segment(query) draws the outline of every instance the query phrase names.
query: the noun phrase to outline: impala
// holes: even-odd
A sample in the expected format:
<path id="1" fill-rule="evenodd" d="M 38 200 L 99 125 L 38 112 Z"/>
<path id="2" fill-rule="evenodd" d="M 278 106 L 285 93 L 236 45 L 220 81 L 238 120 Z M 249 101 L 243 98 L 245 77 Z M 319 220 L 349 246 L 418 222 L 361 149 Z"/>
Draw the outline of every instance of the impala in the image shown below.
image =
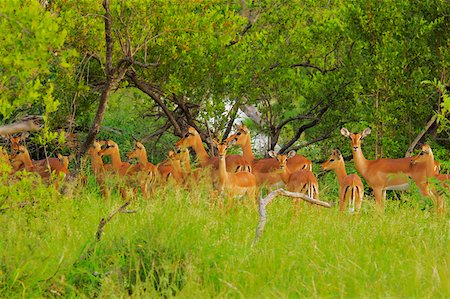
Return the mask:
<path id="1" fill-rule="evenodd" d="M 278 161 L 274 158 L 255 159 L 252 148 L 251 143 L 251 138 L 249 129 L 245 125 L 241 125 L 236 127 L 237 132 L 226 139 L 226 143 L 234 140 L 237 142 L 234 144 L 241 146 L 243 152 L 243 156 L 247 161 L 251 162 L 252 168 L 253 173 L 269 173 L 278 168 Z M 293 172 L 302 169 L 312 171 L 312 162 L 308 159 L 302 155 L 296 154 L 288 160 L 287 166 L 289 170 Z"/>
<path id="2" fill-rule="evenodd" d="M 136 176 L 140 184 L 142 193 L 145 198 L 148 198 L 148 187 L 149 185 L 153 193 L 154 189 L 154 186 L 157 179 L 158 171 L 157 167 L 155 165 L 148 161 L 147 154 L 145 147 L 141 142 L 135 141 L 134 149 L 126 155 L 128 159 L 138 159 L 138 164 L 132 166 L 130 172 Z"/>
<path id="3" fill-rule="evenodd" d="M 218 173 L 219 173 L 218 187 L 219 191 L 226 194 L 230 197 L 247 195 L 251 198 L 255 198 L 256 192 L 256 178 L 252 173 L 244 171 L 238 172 L 231 172 L 227 171 L 226 163 L 226 152 L 229 144 L 223 142 L 219 143 L 214 140 L 214 142 L 218 149 L 219 169 Z"/>
<path id="4" fill-rule="evenodd" d="M 345 210 L 348 201 L 350 201 L 350 212 L 355 212 L 353 211 L 359 212 L 363 200 L 364 194 L 364 189 L 363 184 L 360 177 L 355 174 L 351 174 L 347 175 L 344 160 L 339 150 L 335 149 L 332 153 L 330 157 L 326 162 L 322 164 L 322 170 L 334 170 L 336 174 L 339 185 L 339 198 L 340 210 L 341 212 Z"/>
<path id="5" fill-rule="evenodd" d="M 281 178 L 285 184 L 288 191 L 295 192 L 303 193 L 307 195 L 311 198 L 319 199 L 318 182 L 316 178 L 313 173 L 309 170 L 302 169 L 295 171 L 291 171 L 287 165 L 288 160 L 296 156 L 296 151 L 291 151 L 284 155 L 277 154 L 273 151 L 269 151 L 268 154 L 277 161 L 278 165 L 278 169 L 276 172 Z"/>
<path id="6" fill-rule="evenodd" d="M 427 195 L 426 186 L 423 185 L 424 167 L 412 167 L 410 158 L 388 159 L 390 158 L 380 158 L 376 160 L 367 160 L 361 150 L 361 140 L 372 132 L 370 128 L 366 128 L 361 134 L 357 133 L 351 133 L 345 128 L 341 128 L 341 135 L 351 138 L 353 158 L 357 170 L 373 190 L 377 205 L 382 209 L 384 209 L 386 194 L 386 190 L 405 190 L 409 188 L 408 177 L 414 180 L 419 187 L 423 195 Z"/>
<path id="7" fill-rule="evenodd" d="M 423 145 L 419 154 L 411 158 L 411 164 L 415 167 L 419 167 L 425 169 L 423 177 L 421 177 L 423 185 L 427 187 L 427 193 L 433 197 L 439 213 L 441 213 L 444 211 L 444 207 L 445 201 L 442 195 L 438 192 L 434 190 L 432 191 L 429 190 L 429 179 L 433 177 L 437 178 L 442 183 L 445 188 L 450 189 L 450 187 L 447 182 L 450 180 L 450 176 L 446 174 L 442 174 L 436 173 L 436 162 L 430 145 Z"/>
<path id="8" fill-rule="evenodd" d="M 179 149 L 192 147 L 196 153 L 197 156 L 202 167 L 212 166 L 216 171 L 219 167 L 219 160 L 217 156 L 211 158 L 206 151 L 199 134 L 193 127 L 189 127 L 187 133 L 174 145 L 177 150 Z M 238 155 L 230 155 L 226 157 L 227 171 L 231 172 L 244 171 L 250 171 L 251 169 L 250 165 L 242 156 Z"/>
<path id="9" fill-rule="evenodd" d="M 69 162 L 67 157 L 58 154 L 58 158 L 49 158 L 36 161 L 32 161 L 30 157 L 29 153 L 26 147 L 20 144 L 13 158 L 13 164 L 18 163 L 23 164 L 25 170 L 29 172 L 33 172 L 39 174 L 44 180 L 48 181 L 52 178 L 52 173 L 56 174 L 57 178 L 54 183 L 55 188 L 58 190 L 59 188 L 59 178 L 64 178 L 68 173 L 68 164 Z"/>
<path id="10" fill-rule="evenodd" d="M 127 162 L 122 162 L 120 156 L 120 151 L 118 145 L 113 140 L 109 140 L 105 142 L 105 147 L 100 150 L 99 155 L 103 157 L 104 156 L 110 156 L 112 161 L 111 165 L 113 166 L 111 170 L 107 168 L 107 170 L 115 173 L 121 177 L 125 179 L 125 185 L 133 185 L 135 179 L 131 177 L 132 173 L 131 171 L 132 169 L 131 164 Z M 127 186 L 122 186 L 119 188 L 121 194 L 124 199 L 128 198 Z M 135 188 L 132 187 L 131 187 L 135 194 Z"/>
<path id="11" fill-rule="evenodd" d="M 99 153 L 101 150 L 101 145 L 99 142 L 95 141 L 93 143 L 88 150 L 87 153 L 91 159 L 91 165 L 93 173 L 99 186 L 102 193 L 105 198 L 109 198 L 110 196 L 110 191 L 108 187 L 106 185 L 105 179 L 105 175 L 106 175 L 104 166 L 103 161 Z"/>

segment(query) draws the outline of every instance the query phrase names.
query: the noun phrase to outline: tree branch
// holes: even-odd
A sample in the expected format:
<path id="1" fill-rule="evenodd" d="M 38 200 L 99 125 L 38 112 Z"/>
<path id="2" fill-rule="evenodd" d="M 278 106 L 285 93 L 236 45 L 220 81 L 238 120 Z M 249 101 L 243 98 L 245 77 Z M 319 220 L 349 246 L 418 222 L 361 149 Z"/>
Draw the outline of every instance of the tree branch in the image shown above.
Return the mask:
<path id="1" fill-rule="evenodd" d="M 260 194 L 259 203 L 259 211 L 260 217 L 256 231 L 255 238 L 253 244 L 254 246 L 258 242 L 264 230 L 266 221 L 267 221 L 267 217 L 266 206 L 275 198 L 280 195 L 287 196 L 293 198 L 298 198 L 310 203 L 322 206 L 327 208 L 331 208 L 333 206 L 329 203 L 325 202 L 309 197 L 305 194 L 301 193 L 290 192 L 283 189 L 278 189 L 271 192 L 264 199 Z"/>
<path id="2" fill-rule="evenodd" d="M 158 105 L 164 112 L 167 118 L 174 128 L 174 134 L 178 136 L 182 136 L 182 131 L 178 123 L 173 114 L 161 99 L 162 93 L 161 91 L 155 92 L 155 88 L 146 82 L 137 78 L 136 74 L 133 72 L 128 72 L 128 76 L 137 88 L 139 89 L 151 97 Z"/>
<path id="3" fill-rule="evenodd" d="M 301 145 L 290 148 L 289 150 L 293 150 L 297 151 L 298 149 L 306 147 L 310 145 L 327 139 L 331 137 L 332 136 L 332 132 L 331 130 L 318 137 L 305 143 Z"/>
<path id="4" fill-rule="evenodd" d="M 282 147 L 279 152 L 279 153 L 283 153 L 295 143 L 300 137 L 302 133 L 310 128 L 314 127 L 316 125 L 320 122 L 322 117 L 327 110 L 328 110 L 330 106 L 326 105 L 328 106 L 326 106 L 320 110 L 318 114 L 314 120 L 308 123 L 303 125 L 299 128 L 297 130 L 293 138 L 284 145 Z"/>
<path id="5" fill-rule="evenodd" d="M 418 134 L 409 147 L 405 155 L 405 157 L 410 157 L 416 146 L 419 141 L 420 141 L 430 128 L 437 119 L 437 114 L 433 115 L 427 123 L 422 131 Z"/>

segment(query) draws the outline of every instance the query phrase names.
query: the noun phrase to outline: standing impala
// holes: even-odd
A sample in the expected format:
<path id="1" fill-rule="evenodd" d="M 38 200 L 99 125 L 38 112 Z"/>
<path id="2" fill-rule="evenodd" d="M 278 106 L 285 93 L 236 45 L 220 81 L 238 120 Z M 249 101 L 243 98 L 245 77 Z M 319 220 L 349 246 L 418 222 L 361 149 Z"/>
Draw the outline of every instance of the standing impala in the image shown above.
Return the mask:
<path id="1" fill-rule="evenodd" d="M 278 163 L 276 159 L 272 158 L 256 159 L 253 153 L 251 142 L 251 138 L 249 129 L 245 125 L 241 125 L 236 127 L 237 132 L 226 139 L 226 143 L 234 140 L 236 141 L 235 145 L 240 145 L 242 149 L 244 158 L 252 164 L 252 171 L 255 172 L 265 173 L 270 172 L 274 169 L 278 168 Z M 296 154 L 288 160 L 287 165 L 290 171 L 294 172 L 301 169 L 312 171 L 312 162 L 304 156 Z"/>
<path id="2" fill-rule="evenodd" d="M 155 165 L 148 161 L 147 154 L 145 147 L 142 143 L 136 140 L 135 143 L 134 148 L 131 152 L 127 153 L 127 159 L 138 159 L 138 164 L 132 166 L 130 172 L 135 176 L 138 181 L 140 185 L 142 194 L 146 198 L 148 198 L 148 188 L 150 187 L 153 193 L 154 191 L 154 186 L 156 181 L 158 170 Z"/>
<path id="3" fill-rule="evenodd" d="M 219 143 L 214 141 L 218 149 L 219 167 L 219 184 L 218 182 L 219 191 L 224 192 L 231 197 L 238 196 L 242 196 L 246 194 L 251 198 L 255 198 L 256 192 L 256 178 L 252 173 L 244 171 L 240 172 L 228 172 L 226 168 L 226 159 L 225 157 L 228 146 L 225 142 Z"/>
<path id="4" fill-rule="evenodd" d="M 341 212 L 345 210 L 348 201 L 350 201 L 350 212 L 354 212 L 356 207 L 356 213 L 360 210 L 364 195 L 364 188 L 361 179 L 358 175 L 354 174 L 347 175 L 344 160 L 339 150 L 335 149 L 332 153 L 330 157 L 326 162 L 322 164 L 322 170 L 335 170 L 337 178 L 339 185 L 339 198 L 340 210 Z"/>
<path id="5" fill-rule="evenodd" d="M 103 161 L 99 153 L 101 150 L 101 144 L 95 140 L 90 147 L 87 152 L 91 160 L 92 171 L 100 188 L 101 192 L 105 198 L 109 199 L 111 192 L 107 185 L 105 180 L 106 172 L 104 166 Z"/>
<path id="6" fill-rule="evenodd" d="M 312 172 L 308 170 L 301 169 L 296 171 L 291 171 L 287 165 L 288 160 L 296 155 L 295 151 L 291 151 L 284 155 L 278 154 L 273 151 L 269 151 L 269 155 L 277 161 L 278 165 L 278 169 L 276 172 L 281 178 L 285 184 L 288 191 L 295 192 L 303 193 L 307 195 L 311 198 L 318 199 L 319 195 L 318 186 L 318 182 L 316 178 Z"/>
<path id="7" fill-rule="evenodd" d="M 200 163 L 202 167 L 212 166 L 216 171 L 219 167 L 219 161 L 218 157 L 210 157 L 206 151 L 199 134 L 193 127 L 189 127 L 187 132 L 182 139 L 179 140 L 175 145 L 176 149 L 179 149 L 192 147 L 196 153 Z M 251 169 L 250 165 L 242 156 L 238 155 L 230 155 L 226 157 L 227 171 L 231 172 L 242 171 L 250 171 Z"/>
<path id="8" fill-rule="evenodd" d="M 442 183 L 445 188 L 450 189 L 450 187 L 447 182 L 450 180 L 450 176 L 446 174 L 442 174 L 436 173 L 436 162 L 430 145 L 423 145 L 419 154 L 411 158 L 411 164 L 415 167 L 419 167 L 425 170 L 421 179 L 424 185 L 427 189 L 427 193 L 432 196 L 433 199 L 437 208 L 438 213 L 443 213 L 445 201 L 442 195 L 438 191 L 434 190 L 433 191 L 429 190 L 429 179 L 435 177 Z"/>
<path id="9" fill-rule="evenodd" d="M 366 128 L 361 134 L 357 133 L 351 133 L 345 128 L 341 128 L 341 135 L 351 138 L 353 158 L 357 170 L 373 190 L 376 202 L 381 209 L 384 209 L 386 194 L 386 190 L 405 190 L 409 188 L 408 177 L 414 180 L 419 187 L 423 195 L 428 195 L 422 180 L 425 171 L 424 167 L 412 167 L 410 158 L 388 159 L 390 158 L 380 158 L 376 160 L 367 160 L 364 156 L 361 149 L 361 140 L 372 132 L 370 128 Z"/>

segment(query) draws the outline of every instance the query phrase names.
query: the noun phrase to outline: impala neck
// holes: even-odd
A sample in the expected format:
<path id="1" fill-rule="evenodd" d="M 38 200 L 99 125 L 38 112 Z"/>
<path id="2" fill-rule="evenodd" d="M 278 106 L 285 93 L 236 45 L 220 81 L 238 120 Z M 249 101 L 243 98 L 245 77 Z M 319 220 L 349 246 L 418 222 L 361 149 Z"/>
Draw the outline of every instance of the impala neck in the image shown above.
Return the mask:
<path id="1" fill-rule="evenodd" d="M 171 160 L 171 165 L 173 169 L 174 172 L 172 173 L 176 181 L 177 181 L 181 178 L 182 172 L 180 162 L 179 160 Z"/>
<path id="2" fill-rule="evenodd" d="M 223 186 L 228 179 L 228 174 L 226 170 L 226 160 L 224 155 L 219 155 L 219 174 L 220 184 Z"/>
<path id="3" fill-rule="evenodd" d="M 195 142 L 192 146 L 192 147 L 196 153 L 197 156 L 202 166 L 206 166 L 209 156 L 205 149 L 205 148 L 199 135 L 198 135 L 195 140 Z"/>
<path id="4" fill-rule="evenodd" d="M 366 158 L 365 158 L 361 148 L 360 146 L 357 151 L 352 151 L 354 163 L 357 170 L 363 177 L 366 177 L 366 173 L 369 159 L 368 161 Z"/>
<path id="5" fill-rule="evenodd" d="M 279 175 L 285 184 L 288 184 L 289 178 L 292 172 L 288 169 L 287 165 L 285 166 L 284 166 L 282 171 Z"/>
<path id="6" fill-rule="evenodd" d="M 147 152 L 142 151 L 138 156 L 138 163 L 143 166 L 147 165 L 148 163 L 148 159 L 146 153 Z"/>
<path id="7" fill-rule="evenodd" d="M 121 167 L 122 163 L 120 156 L 119 150 L 118 149 L 112 152 L 111 153 L 111 158 L 112 164 L 114 168 L 119 169 Z"/>
<path id="8" fill-rule="evenodd" d="M 345 178 L 347 175 L 344 162 L 342 161 L 340 161 L 336 169 L 335 170 L 338 182 L 342 187 L 343 181 L 344 183 Z"/>
<path id="9" fill-rule="evenodd" d="M 255 157 L 253 153 L 251 145 L 251 141 L 250 134 L 247 134 L 246 140 L 244 144 L 241 145 L 244 159 L 248 161 L 249 162 L 251 162 L 255 160 Z"/>
<path id="10" fill-rule="evenodd" d="M 31 171 L 33 168 L 33 164 L 31 159 L 28 153 L 26 153 L 28 152 L 24 153 L 24 158 L 23 162 L 26 170 L 29 171 Z"/>
<path id="11" fill-rule="evenodd" d="M 103 161 L 101 157 L 98 153 L 94 154 L 91 154 L 91 164 L 93 172 L 96 173 L 102 170 L 103 168 Z"/>
<path id="12" fill-rule="evenodd" d="M 189 152 L 190 151 L 185 151 L 181 153 L 181 165 L 185 173 L 191 173 L 190 157 Z"/>

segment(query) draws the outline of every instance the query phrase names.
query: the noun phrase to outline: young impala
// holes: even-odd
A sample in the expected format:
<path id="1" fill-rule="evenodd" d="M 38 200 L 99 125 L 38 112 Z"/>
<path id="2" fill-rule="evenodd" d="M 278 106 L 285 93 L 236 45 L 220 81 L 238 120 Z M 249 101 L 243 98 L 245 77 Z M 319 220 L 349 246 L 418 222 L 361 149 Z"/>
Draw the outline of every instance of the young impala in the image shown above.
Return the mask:
<path id="1" fill-rule="evenodd" d="M 128 199 L 128 186 L 134 185 L 135 181 L 131 176 L 132 174 L 132 167 L 130 163 L 121 161 L 119 148 L 117 144 L 113 140 L 109 140 L 105 142 L 105 147 L 100 150 L 99 155 L 102 156 L 110 156 L 112 163 L 112 169 L 105 168 L 110 171 L 116 174 L 120 177 L 125 180 L 125 185 L 121 186 L 120 191 L 121 194 L 124 199 Z M 132 187 L 135 194 L 135 188 Z"/>
<path id="2" fill-rule="evenodd" d="M 105 198 L 109 198 L 110 196 L 110 190 L 107 186 L 105 179 L 106 173 L 104 166 L 103 161 L 99 153 L 101 150 L 101 145 L 98 141 L 94 141 L 92 145 L 90 147 L 87 152 L 91 160 L 91 163 L 92 171 L 94 175 L 102 193 Z"/>
<path id="3" fill-rule="evenodd" d="M 256 192 L 256 178 L 252 173 L 244 171 L 240 172 L 231 172 L 227 171 L 226 162 L 226 152 L 228 148 L 227 144 L 223 142 L 221 143 L 214 141 L 214 142 L 218 149 L 219 167 L 219 174 L 218 187 L 219 191 L 226 194 L 230 197 L 247 195 L 251 198 L 255 198 Z"/>
<path id="4" fill-rule="evenodd" d="M 436 204 L 438 213 L 442 214 L 444 211 L 444 206 L 445 202 L 444 198 L 442 194 L 435 190 L 430 190 L 430 186 L 429 179 L 434 177 L 438 179 L 442 184 L 446 188 L 450 190 L 450 186 L 447 182 L 450 180 L 450 176 L 446 174 L 442 174 L 436 173 L 436 165 L 431 147 L 426 144 L 422 146 L 421 151 L 417 156 L 411 157 L 411 163 L 413 168 L 415 167 L 424 170 L 421 179 L 422 185 L 426 187 L 427 194 L 431 196 Z"/>
<path id="5" fill-rule="evenodd" d="M 138 159 L 138 164 L 131 166 L 130 173 L 134 175 L 139 182 L 143 196 L 148 199 L 148 188 L 150 187 L 153 193 L 155 187 L 155 183 L 157 179 L 158 171 L 157 167 L 155 165 L 148 161 L 147 154 L 145 147 L 141 142 L 135 141 L 134 149 L 131 152 L 127 153 L 127 159 Z"/>
<path id="6" fill-rule="evenodd" d="M 340 210 L 342 213 L 345 209 L 348 202 L 350 201 L 350 212 L 359 212 L 363 200 L 364 194 L 364 189 L 363 184 L 360 177 L 355 174 L 351 174 L 347 175 L 344 160 L 339 150 L 335 149 L 332 153 L 330 157 L 326 162 L 322 164 L 322 170 L 334 170 L 336 174 L 339 185 L 339 198 Z"/>
<path id="7" fill-rule="evenodd" d="M 288 160 L 296 155 L 295 151 L 291 151 L 287 154 L 283 155 L 277 154 L 273 151 L 269 151 L 269 155 L 273 158 L 278 162 L 278 169 L 276 172 L 281 178 L 285 184 L 288 191 L 302 193 L 307 194 L 310 198 L 319 199 L 318 183 L 317 179 L 311 171 L 302 169 L 295 171 L 291 171 L 287 165 Z"/>

